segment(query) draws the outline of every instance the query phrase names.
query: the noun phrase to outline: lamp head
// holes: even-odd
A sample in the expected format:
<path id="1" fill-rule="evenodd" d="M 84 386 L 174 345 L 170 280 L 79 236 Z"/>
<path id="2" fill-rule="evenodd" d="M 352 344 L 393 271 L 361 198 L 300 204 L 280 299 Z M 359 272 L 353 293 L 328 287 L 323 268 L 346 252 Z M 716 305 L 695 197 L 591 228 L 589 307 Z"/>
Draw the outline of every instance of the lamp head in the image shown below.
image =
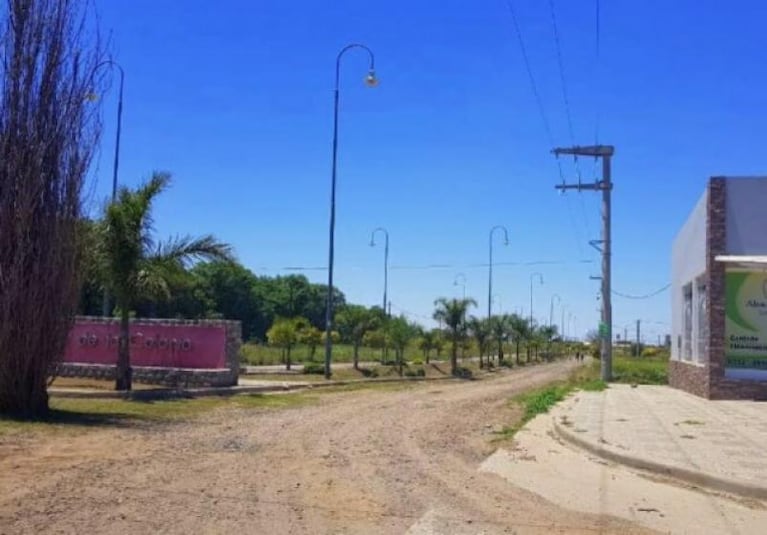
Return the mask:
<path id="1" fill-rule="evenodd" d="M 379 83 L 379 81 L 377 77 L 374 69 L 370 69 L 364 80 L 366 85 L 369 87 L 376 87 Z"/>

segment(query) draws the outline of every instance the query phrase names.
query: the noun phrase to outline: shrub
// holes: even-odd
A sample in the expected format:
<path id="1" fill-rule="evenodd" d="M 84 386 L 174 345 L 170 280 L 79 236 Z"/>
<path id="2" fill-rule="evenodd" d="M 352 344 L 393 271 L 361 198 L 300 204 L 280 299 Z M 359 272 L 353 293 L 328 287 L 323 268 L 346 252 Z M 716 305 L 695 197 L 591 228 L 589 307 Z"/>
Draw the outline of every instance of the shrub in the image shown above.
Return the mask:
<path id="1" fill-rule="evenodd" d="M 645 347 L 642 352 L 642 357 L 649 357 L 647 358 L 657 357 L 660 353 L 660 349 L 656 347 Z"/>
<path id="2" fill-rule="evenodd" d="M 324 364 L 318 363 L 304 363 L 303 374 L 325 374 L 325 368 Z"/>
<path id="3" fill-rule="evenodd" d="M 360 368 L 360 370 L 359 370 L 364 377 L 370 378 L 374 378 L 378 377 L 378 370 L 376 369 L 364 368 Z"/>
<path id="4" fill-rule="evenodd" d="M 415 365 L 419 366 L 424 364 L 423 360 L 420 358 L 416 358 L 412 360 L 409 362 L 413 365 Z"/>
<path id="5" fill-rule="evenodd" d="M 455 376 L 458 377 L 466 379 L 470 379 L 474 376 L 471 370 L 467 368 L 463 367 L 458 367 L 456 370 Z"/>
<path id="6" fill-rule="evenodd" d="M 426 374 L 424 369 L 423 368 L 419 368 L 417 369 L 408 369 L 404 371 L 404 376 L 409 377 L 425 377 Z"/>

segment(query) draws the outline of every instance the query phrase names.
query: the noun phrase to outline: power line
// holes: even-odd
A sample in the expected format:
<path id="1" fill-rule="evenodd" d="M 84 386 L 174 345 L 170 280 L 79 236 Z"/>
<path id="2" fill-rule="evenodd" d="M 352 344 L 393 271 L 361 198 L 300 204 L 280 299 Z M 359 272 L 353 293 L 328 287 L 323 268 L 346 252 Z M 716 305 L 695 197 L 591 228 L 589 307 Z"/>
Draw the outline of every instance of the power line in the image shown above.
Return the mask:
<path id="1" fill-rule="evenodd" d="M 391 270 L 428 270 L 461 269 L 488 268 L 488 263 L 473 263 L 469 264 L 436 264 L 414 265 L 393 265 L 388 268 Z M 494 262 L 493 266 L 525 266 L 548 265 L 592 264 L 593 260 L 584 258 L 579 260 L 550 260 L 540 259 L 528 261 L 518 261 Z M 321 266 L 288 266 L 276 268 L 272 268 L 265 266 L 258 266 L 254 268 L 258 271 L 324 271 L 328 268 Z M 367 269 L 367 267 L 359 266 L 348 266 L 347 269 L 358 270 Z"/>
<path id="2" fill-rule="evenodd" d="M 531 64 L 524 41 L 515 9 L 512 0 L 506 0 L 506 4 L 510 13 L 523 60 L 531 87 L 550 147 L 555 145 L 551 127 L 546 114 L 544 104 L 536 83 Z M 574 236 L 577 246 L 579 254 L 583 255 L 583 241 L 576 233 Z M 558 157 L 556 161 L 560 179 L 564 184 L 565 180 L 561 162 Z M 568 209 L 573 231 L 577 228 L 570 204 L 568 204 Z M 566 98 L 568 113 L 569 115 L 569 100 Z M 586 222 L 586 229 L 588 232 L 588 222 Z M 557 32 L 557 43 L 558 41 L 558 30 Z M 572 127 L 570 128 L 572 138 Z M 580 181 L 580 172 L 578 172 L 579 178 Z"/>
<path id="3" fill-rule="evenodd" d="M 549 5 L 551 18 L 551 22 L 555 45 L 563 100 L 571 145 L 576 145 L 575 140 L 571 108 L 562 50 L 562 45 L 557 20 L 554 0 L 549 0 Z M 579 201 L 581 216 L 583 220 L 587 234 L 591 236 L 590 222 L 586 211 L 583 197 L 579 196 Z M 576 175 L 579 183 L 582 181 L 582 175 L 578 155 L 574 155 L 573 159 Z"/>
<path id="4" fill-rule="evenodd" d="M 568 93 L 567 88 L 563 57 L 561 47 L 561 42 L 559 34 L 555 10 L 554 0 L 549 0 L 550 12 L 558 63 L 562 92 L 571 144 L 575 145 L 573 124 Z M 574 160 L 577 169 L 578 161 L 576 154 Z M 578 169 L 578 176 L 580 180 L 580 172 Z"/>
<path id="5" fill-rule="evenodd" d="M 523 59 L 532 89 L 548 140 L 550 145 L 554 145 L 553 137 L 549 122 L 545 112 L 542 99 L 537 86 L 525 45 L 512 0 L 507 0 L 506 4 L 509 10 L 515 30 Z M 562 174 L 561 165 L 560 163 L 560 175 Z"/>
<path id="6" fill-rule="evenodd" d="M 634 295 L 624 294 L 620 292 L 613 290 L 612 293 L 617 296 L 628 299 L 646 299 L 654 297 L 667 290 L 671 287 L 671 282 L 663 287 L 653 292 L 643 295 Z"/>

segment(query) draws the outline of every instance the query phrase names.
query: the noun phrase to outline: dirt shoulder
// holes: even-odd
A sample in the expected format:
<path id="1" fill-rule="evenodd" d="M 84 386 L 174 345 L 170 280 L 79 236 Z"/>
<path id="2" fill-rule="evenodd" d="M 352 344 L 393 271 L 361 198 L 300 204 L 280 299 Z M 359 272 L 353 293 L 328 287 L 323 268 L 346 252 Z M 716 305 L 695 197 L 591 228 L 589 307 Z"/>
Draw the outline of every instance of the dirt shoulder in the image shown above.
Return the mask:
<path id="1" fill-rule="evenodd" d="M 518 369 L 492 380 L 408 385 L 398 390 L 362 390 L 318 395 L 312 404 L 279 410 L 226 407 L 183 422 L 102 427 L 83 432 L 20 436 L 0 436 L 0 532 L 26 533 L 59 532 L 118 533 L 159 531 L 166 533 L 221 533 L 235 530 L 247 533 L 488 533 L 540 532 L 636 532 L 640 530 L 625 521 L 562 509 L 491 474 L 478 472 L 478 465 L 496 448 L 491 430 L 518 418 L 506 400 L 525 389 L 567 376 L 573 363 L 557 363 Z"/>

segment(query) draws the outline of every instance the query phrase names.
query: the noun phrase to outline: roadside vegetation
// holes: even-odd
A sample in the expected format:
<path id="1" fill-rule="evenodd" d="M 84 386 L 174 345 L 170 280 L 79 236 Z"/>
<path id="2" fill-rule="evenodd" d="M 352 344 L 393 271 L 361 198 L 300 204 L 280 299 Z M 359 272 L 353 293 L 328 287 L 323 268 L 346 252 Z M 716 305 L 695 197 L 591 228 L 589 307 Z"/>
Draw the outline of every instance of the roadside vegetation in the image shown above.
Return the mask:
<path id="1" fill-rule="evenodd" d="M 610 386 L 600 379 L 600 360 L 594 358 L 588 365 L 577 368 L 566 381 L 557 382 L 525 393 L 509 401 L 522 409 L 522 417 L 517 423 L 503 428 L 499 433 L 499 439 L 511 438 L 528 422 L 540 414 L 545 414 L 554 406 L 575 391 L 602 391 Z M 667 350 L 660 348 L 645 348 L 640 357 L 630 356 L 630 348 L 624 349 L 616 346 L 613 356 L 613 382 L 640 385 L 662 385 L 668 382 L 668 365 L 669 355 Z"/>

